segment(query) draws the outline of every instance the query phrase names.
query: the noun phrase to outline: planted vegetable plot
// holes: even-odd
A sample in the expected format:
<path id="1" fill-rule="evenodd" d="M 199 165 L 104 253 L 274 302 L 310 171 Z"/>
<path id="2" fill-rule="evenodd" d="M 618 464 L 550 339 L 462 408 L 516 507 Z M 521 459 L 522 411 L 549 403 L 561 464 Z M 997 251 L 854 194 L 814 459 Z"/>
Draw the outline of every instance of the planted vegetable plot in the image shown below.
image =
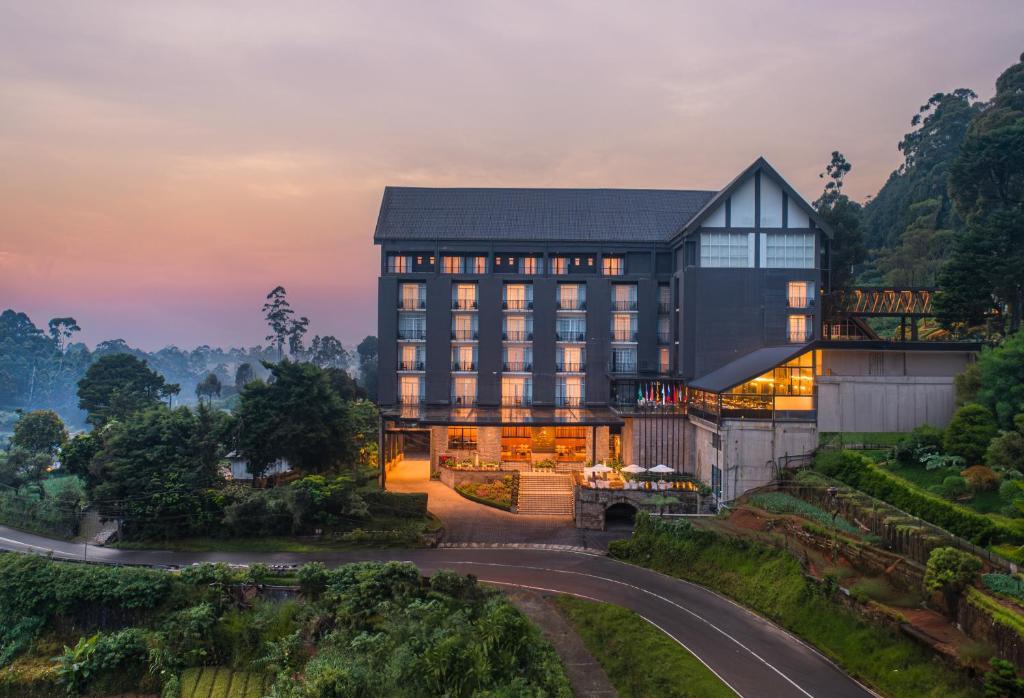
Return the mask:
<path id="1" fill-rule="evenodd" d="M 226 667 L 199 667 L 184 671 L 181 678 L 181 698 L 260 698 L 265 695 L 270 686 L 270 677 L 256 672 L 233 671 Z"/>
<path id="2" fill-rule="evenodd" d="M 782 492 L 766 492 L 750 496 L 747 503 L 774 514 L 794 514 L 817 522 L 827 526 L 832 526 L 833 522 L 831 514 L 812 504 Z M 835 526 L 841 531 L 852 534 L 859 534 L 860 532 L 856 527 L 841 517 L 836 515 Z"/>

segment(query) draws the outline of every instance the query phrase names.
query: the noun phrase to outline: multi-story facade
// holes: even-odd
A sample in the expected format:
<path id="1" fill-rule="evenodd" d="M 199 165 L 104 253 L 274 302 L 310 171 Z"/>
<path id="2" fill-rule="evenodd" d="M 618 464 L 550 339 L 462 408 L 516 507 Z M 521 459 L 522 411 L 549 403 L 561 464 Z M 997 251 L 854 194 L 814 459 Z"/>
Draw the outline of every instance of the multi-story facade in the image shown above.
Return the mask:
<path id="1" fill-rule="evenodd" d="M 645 465 L 665 463 L 701 478 L 729 496 L 764 474 L 729 475 L 722 439 L 734 437 L 729 420 L 760 430 L 754 441 L 772 444 L 738 456 L 760 467 L 782 454 L 810 450 L 817 437 L 817 380 L 823 373 L 821 298 L 828 268 L 829 231 L 811 206 L 760 158 L 720 191 L 386 188 L 374 237 L 382 252 L 379 291 L 379 401 L 389 432 L 429 434 L 432 461 L 447 453 L 527 469 L 543 459 L 566 469 L 612 457 Z"/>

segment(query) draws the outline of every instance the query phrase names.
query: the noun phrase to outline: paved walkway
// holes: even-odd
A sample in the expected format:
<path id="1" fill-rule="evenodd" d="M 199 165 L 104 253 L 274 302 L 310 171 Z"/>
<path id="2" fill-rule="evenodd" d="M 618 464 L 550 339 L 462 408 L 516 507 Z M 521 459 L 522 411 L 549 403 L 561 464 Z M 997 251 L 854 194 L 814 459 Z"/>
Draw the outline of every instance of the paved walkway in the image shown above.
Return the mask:
<path id="1" fill-rule="evenodd" d="M 429 479 L 429 460 L 405 460 L 387 474 L 386 489 L 399 492 L 426 492 L 428 496 L 428 509 L 443 521 L 445 528 L 444 543 L 533 544 L 547 544 L 586 547 L 606 550 L 609 541 L 630 536 L 628 531 L 606 532 L 577 529 L 571 517 L 513 514 L 467 500 L 439 481 Z"/>

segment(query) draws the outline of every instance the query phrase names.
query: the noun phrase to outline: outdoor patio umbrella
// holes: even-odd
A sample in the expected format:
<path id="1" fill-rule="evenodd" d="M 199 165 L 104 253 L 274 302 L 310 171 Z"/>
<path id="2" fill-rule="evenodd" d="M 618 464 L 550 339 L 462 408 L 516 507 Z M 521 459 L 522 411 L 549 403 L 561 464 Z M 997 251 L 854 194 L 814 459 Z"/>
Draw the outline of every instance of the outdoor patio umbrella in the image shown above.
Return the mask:
<path id="1" fill-rule="evenodd" d="M 673 468 L 663 464 L 659 464 L 649 469 L 649 472 L 654 473 L 662 474 L 675 472 Z"/>
<path id="2" fill-rule="evenodd" d="M 606 473 L 611 472 L 614 470 L 603 463 L 598 463 L 591 468 L 591 472 L 602 473 Z"/>
<path id="3" fill-rule="evenodd" d="M 637 474 L 648 470 L 636 464 L 631 464 L 622 468 L 622 472 L 633 474 Z"/>

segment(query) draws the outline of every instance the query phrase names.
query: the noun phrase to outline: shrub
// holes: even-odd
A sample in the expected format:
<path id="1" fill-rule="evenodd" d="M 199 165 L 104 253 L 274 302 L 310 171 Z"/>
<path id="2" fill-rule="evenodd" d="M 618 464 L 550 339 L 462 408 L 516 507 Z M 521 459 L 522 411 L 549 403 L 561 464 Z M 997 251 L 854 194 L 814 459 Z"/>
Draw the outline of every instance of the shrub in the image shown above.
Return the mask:
<path id="1" fill-rule="evenodd" d="M 301 566 L 298 571 L 298 577 L 301 594 L 306 597 L 315 600 L 323 593 L 326 588 L 328 580 L 328 572 L 326 567 L 322 562 L 314 561 Z"/>
<path id="2" fill-rule="evenodd" d="M 970 584 L 982 566 L 981 561 L 975 556 L 950 547 L 940 547 L 932 550 L 929 557 L 924 578 L 924 587 L 931 591 L 946 591 L 958 593 Z"/>
<path id="3" fill-rule="evenodd" d="M 917 489 L 908 483 L 883 470 L 859 454 L 847 451 L 820 453 L 815 459 L 815 467 L 824 474 L 845 482 L 849 485 L 977 544 L 984 545 L 997 540 L 1016 540 L 1017 534 L 1013 529 L 998 523 L 985 516 Z"/>
<path id="4" fill-rule="evenodd" d="M 998 490 L 1000 498 L 1007 502 L 1011 502 L 1019 496 L 1022 492 L 1021 481 L 1014 479 L 1004 479 L 999 486 Z"/>
<path id="5" fill-rule="evenodd" d="M 990 468 L 983 465 L 976 465 L 962 471 L 961 474 L 971 491 L 978 492 L 995 490 L 998 486 L 1000 481 L 1000 476 Z"/>
<path id="6" fill-rule="evenodd" d="M 1014 416 L 1024 411 L 1024 332 L 1017 332 L 1007 337 L 998 347 L 983 349 L 977 361 L 978 373 L 976 401 L 989 408 L 996 416 L 1003 429 L 1012 429 Z"/>
<path id="7" fill-rule="evenodd" d="M 115 633 L 98 633 L 90 637 L 82 637 L 74 647 L 65 647 L 63 653 L 57 658 L 59 682 L 68 690 L 69 695 L 81 695 L 91 685 L 101 683 L 107 691 L 119 689 L 134 689 L 140 687 L 142 677 L 146 672 L 147 649 L 145 632 L 137 628 L 129 628 Z"/>
<path id="8" fill-rule="evenodd" d="M 943 430 L 929 425 L 921 425 L 912 430 L 910 434 L 899 442 L 895 448 L 895 457 L 902 465 L 909 466 L 917 465 L 921 462 L 924 455 L 938 452 L 942 449 Z"/>
<path id="9" fill-rule="evenodd" d="M 977 463 L 982 461 L 989 444 L 997 434 L 997 427 L 995 419 L 991 411 L 982 405 L 975 403 L 968 403 L 957 410 L 945 432 L 943 447 L 946 452 L 964 458 L 967 463 Z"/>
<path id="10" fill-rule="evenodd" d="M 1000 659 L 992 659 L 991 664 L 991 670 L 984 674 L 983 686 L 985 698 L 1017 698 L 1024 694 L 1024 680 L 1018 678 L 1014 666 L 1010 662 Z"/>
<path id="11" fill-rule="evenodd" d="M 376 516 L 390 516 L 415 519 L 424 518 L 427 514 L 427 493 L 404 493 L 375 490 L 360 493 L 362 497 L 372 514 Z"/>
<path id="12" fill-rule="evenodd" d="M 1017 431 L 1005 431 L 991 441 L 985 453 L 984 459 L 986 464 L 993 468 L 999 468 L 1008 470 L 1021 468 L 1024 464 L 1024 435 Z"/>
<path id="13" fill-rule="evenodd" d="M 246 581 L 251 584 L 257 585 L 261 585 L 266 583 L 271 574 L 270 568 L 266 564 L 256 563 L 249 566 L 246 576 Z"/>

